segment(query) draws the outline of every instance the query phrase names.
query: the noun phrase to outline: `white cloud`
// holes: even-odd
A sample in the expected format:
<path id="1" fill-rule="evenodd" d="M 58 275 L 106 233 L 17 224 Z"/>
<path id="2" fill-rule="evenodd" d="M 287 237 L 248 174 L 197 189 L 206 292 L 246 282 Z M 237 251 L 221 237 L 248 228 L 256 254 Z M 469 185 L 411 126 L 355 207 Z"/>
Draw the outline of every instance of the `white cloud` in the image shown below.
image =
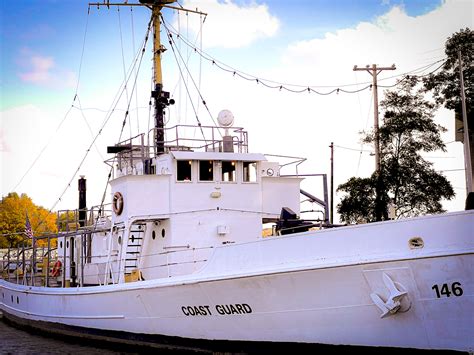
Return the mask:
<path id="1" fill-rule="evenodd" d="M 22 81 L 41 86 L 45 86 L 51 88 L 58 88 L 73 87 L 76 81 L 76 77 L 74 73 L 70 71 L 62 70 L 57 68 L 54 58 L 50 56 L 44 56 L 34 52 L 28 48 L 23 48 L 20 52 L 20 56 L 18 62 L 22 69 L 18 74 L 19 77 Z"/>
<path id="2" fill-rule="evenodd" d="M 18 74 L 23 81 L 30 82 L 37 84 L 46 84 L 51 80 L 51 76 L 50 69 L 54 67 L 54 61 L 52 57 L 43 57 L 37 55 L 30 57 L 31 70 L 26 72 L 20 73 Z"/>
<path id="3" fill-rule="evenodd" d="M 400 7 L 394 7 L 387 13 L 379 17 L 373 22 L 361 22 L 354 28 L 343 29 L 333 33 L 327 33 L 324 38 L 295 42 L 289 46 L 283 60 L 284 64 L 293 68 L 299 68 L 300 77 L 308 79 L 308 73 L 314 73 L 310 78 L 313 84 L 333 84 L 350 76 L 347 69 L 356 64 L 363 65 L 376 63 L 385 66 L 395 63 L 398 69 L 396 73 L 401 73 L 408 70 L 428 64 L 444 57 L 444 44 L 448 36 L 466 26 L 472 26 L 473 17 L 472 12 L 472 3 L 460 1 L 446 1 L 441 7 L 423 16 L 411 17 Z M 320 70 L 320 68 L 333 68 L 333 70 Z"/>
<path id="4" fill-rule="evenodd" d="M 206 0 L 196 1 L 184 1 L 184 8 L 196 9 L 196 8 L 208 14 L 205 21 L 203 33 L 203 47 L 218 47 L 233 48 L 246 46 L 259 39 L 273 36 L 277 33 L 279 26 L 279 21 L 275 16 L 271 15 L 267 5 L 252 3 L 248 5 L 239 6 L 230 0 L 226 0 L 223 2 L 216 0 Z M 179 24 L 177 18 L 173 26 L 177 29 L 179 25 L 182 29 L 188 24 L 190 30 L 196 34 L 200 33 L 200 21 L 199 16 L 190 16 L 180 13 Z"/>

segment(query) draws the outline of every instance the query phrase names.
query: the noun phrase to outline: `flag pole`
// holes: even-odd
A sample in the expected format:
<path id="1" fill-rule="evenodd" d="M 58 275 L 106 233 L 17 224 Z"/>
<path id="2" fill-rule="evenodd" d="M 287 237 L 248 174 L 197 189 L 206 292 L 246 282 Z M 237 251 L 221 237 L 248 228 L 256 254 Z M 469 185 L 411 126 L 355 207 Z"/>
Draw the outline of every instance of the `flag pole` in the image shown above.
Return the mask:
<path id="1" fill-rule="evenodd" d="M 34 281 L 35 273 L 35 243 L 35 239 L 30 222 L 27 211 L 26 212 L 25 233 L 28 238 L 32 240 L 32 253 L 30 262 L 31 262 L 30 270 L 31 274 L 31 285 L 35 287 L 35 279 Z M 25 253 L 25 250 L 23 250 L 23 253 Z M 24 277 L 26 276 L 25 274 Z"/>

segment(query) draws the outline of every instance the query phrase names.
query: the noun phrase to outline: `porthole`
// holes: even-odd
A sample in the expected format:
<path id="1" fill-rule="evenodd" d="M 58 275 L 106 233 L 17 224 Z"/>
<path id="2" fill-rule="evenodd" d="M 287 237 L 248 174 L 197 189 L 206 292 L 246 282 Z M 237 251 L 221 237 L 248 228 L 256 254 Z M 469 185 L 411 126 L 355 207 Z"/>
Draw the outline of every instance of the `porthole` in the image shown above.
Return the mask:
<path id="1" fill-rule="evenodd" d="M 64 242 L 60 241 L 60 248 L 63 248 L 63 243 Z"/>
<path id="2" fill-rule="evenodd" d="M 119 234 L 118 239 L 118 243 L 120 246 L 122 242 L 122 238 Z"/>
<path id="3" fill-rule="evenodd" d="M 409 240 L 409 245 L 410 249 L 420 249 L 424 247 L 424 242 L 422 238 L 420 237 L 414 237 Z"/>
<path id="4" fill-rule="evenodd" d="M 66 248 L 69 248 L 69 241 L 66 241 Z"/>
<path id="5" fill-rule="evenodd" d="M 13 299 L 13 295 L 11 295 L 11 302 L 13 303 L 14 302 Z"/>
<path id="6" fill-rule="evenodd" d="M 166 237 L 165 236 L 165 229 L 163 228 L 161 232 L 162 238 Z"/>
<path id="7" fill-rule="evenodd" d="M 135 239 L 134 235 L 131 235 L 131 242 L 134 243 Z"/>
<path id="8" fill-rule="evenodd" d="M 152 232 L 152 238 L 154 241 L 156 237 L 156 233 L 154 229 Z"/>
<path id="9" fill-rule="evenodd" d="M 18 305 L 19 303 L 19 299 L 18 295 L 16 299 L 17 303 Z"/>

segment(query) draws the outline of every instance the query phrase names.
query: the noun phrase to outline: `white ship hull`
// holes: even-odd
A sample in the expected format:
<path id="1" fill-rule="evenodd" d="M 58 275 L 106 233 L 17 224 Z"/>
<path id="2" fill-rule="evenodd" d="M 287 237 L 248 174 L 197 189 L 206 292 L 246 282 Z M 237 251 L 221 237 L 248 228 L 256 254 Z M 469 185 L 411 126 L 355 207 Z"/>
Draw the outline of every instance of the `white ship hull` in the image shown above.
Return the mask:
<path id="1" fill-rule="evenodd" d="M 35 326 L 36 321 L 93 329 L 215 341 L 276 342 L 334 344 L 471 351 L 474 347 L 474 237 L 474 210 L 436 216 L 339 228 L 264 239 L 260 241 L 217 247 L 210 260 L 198 271 L 190 275 L 114 285 L 74 288 L 48 288 L 17 285 L 0 280 L 1 308 L 7 318 L 22 319 Z M 377 294 L 382 301 L 388 301 L 390 292 L 384 280 L 388 277 L 399 291 L 407 291 L 399 309 L 381 318 L 382 311 L 375 303 L 372 295 Z M 423 248 L 410 248 L 409 239 L 420 237 L 424 243 Z"/>

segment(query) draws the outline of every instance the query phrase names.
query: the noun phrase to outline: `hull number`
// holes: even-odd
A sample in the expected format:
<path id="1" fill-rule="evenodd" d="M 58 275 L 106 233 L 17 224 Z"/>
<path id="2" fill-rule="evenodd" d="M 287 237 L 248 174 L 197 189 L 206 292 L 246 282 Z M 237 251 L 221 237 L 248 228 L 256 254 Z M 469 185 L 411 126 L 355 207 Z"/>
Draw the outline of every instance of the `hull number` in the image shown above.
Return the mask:
<path id="1" fill-rule="evenodd" d="M 451 287 L 446 283 L 443 284 L 439 286 L 440 285 L 433 285 L 432 288 L 436 293 L 437 298 L 440 298 L 444 296 L 446 297 L 450 297 L 452 295 L 458 297 L 463 295 L 463 290 L 460 282 L 455 282 L 451 284 Z"/>

